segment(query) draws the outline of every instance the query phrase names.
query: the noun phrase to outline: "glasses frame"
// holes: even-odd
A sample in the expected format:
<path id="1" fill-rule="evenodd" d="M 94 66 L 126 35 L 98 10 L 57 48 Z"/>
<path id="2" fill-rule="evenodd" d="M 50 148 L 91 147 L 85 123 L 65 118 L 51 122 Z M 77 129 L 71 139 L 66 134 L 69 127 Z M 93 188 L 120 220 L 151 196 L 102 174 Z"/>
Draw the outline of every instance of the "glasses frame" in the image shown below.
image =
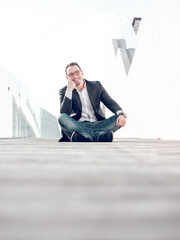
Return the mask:
<path id="1" fill-rule="evenodd" d="M 81 71 L 82 70 L 76 70 L 75 72 L 67 74 L 67 75 L 69 78 L 73 78 L 75 74 L 76 75 L 79 76 Z"/>

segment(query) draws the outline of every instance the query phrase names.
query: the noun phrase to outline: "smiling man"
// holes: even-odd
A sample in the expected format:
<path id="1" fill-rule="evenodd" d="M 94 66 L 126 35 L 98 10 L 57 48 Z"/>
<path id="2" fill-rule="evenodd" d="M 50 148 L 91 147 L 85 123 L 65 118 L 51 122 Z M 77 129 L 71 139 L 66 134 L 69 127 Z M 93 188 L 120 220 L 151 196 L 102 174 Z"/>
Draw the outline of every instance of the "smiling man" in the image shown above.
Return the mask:
<path id="1" fill-rule="evenodd" d="M 67 81 L 67 86 L 63 87 L 59 92 L 60 96 L 60 111 L 61 115 L 59 116 L 58 121 L 61 127 L 62 131 L 62 138 L 58 141 L 85 142 L 113 142 L 113 133 L 122 127 L 124 127 L 126 123 L 126 115 L 123 111 L 121 107 L 110 97 L 102 85 L 99 81 L 89 81 L 83 78 L 83 72 L 77 62 L 72 62 L 66 66 L 65 70 Z M 107 120 L 100 106 L 101 101 L 114 115 Z"/>

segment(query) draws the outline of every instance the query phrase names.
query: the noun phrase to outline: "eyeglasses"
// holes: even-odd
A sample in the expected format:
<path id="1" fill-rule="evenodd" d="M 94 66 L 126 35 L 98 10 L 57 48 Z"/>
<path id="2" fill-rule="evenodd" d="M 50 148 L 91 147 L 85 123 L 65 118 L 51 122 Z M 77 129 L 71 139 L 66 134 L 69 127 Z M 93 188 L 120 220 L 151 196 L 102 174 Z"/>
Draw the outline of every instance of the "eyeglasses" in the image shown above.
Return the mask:
<path id="1" fill-rule="evenodd" d="M 74 73 L 70 73 L 67 75 L 69 78 L 73 78 L 74 75 L 79 75 L 80 74 L 80 70 L 75 71 Z"/>

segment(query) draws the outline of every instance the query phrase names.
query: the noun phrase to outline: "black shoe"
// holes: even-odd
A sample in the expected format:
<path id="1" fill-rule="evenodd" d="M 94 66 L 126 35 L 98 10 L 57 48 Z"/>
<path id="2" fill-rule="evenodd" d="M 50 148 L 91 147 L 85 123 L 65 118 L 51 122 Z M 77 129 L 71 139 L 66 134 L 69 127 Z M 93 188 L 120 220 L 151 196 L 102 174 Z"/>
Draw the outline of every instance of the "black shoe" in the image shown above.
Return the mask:
<path id="1" fill-rule="evenodd" d="M 86 138 L 82 136 L 76 132 L 74 131 L 71 136 L 70 141 L 73 142 L 88 142 L 90 141 Z"/>
<path id="2" fill-rule="evenodd" d="M 113 132 L 111 131 L 109 132 L 103 133 L 99 135 L 98 142 L 112 142 L 113 140 Z"/>

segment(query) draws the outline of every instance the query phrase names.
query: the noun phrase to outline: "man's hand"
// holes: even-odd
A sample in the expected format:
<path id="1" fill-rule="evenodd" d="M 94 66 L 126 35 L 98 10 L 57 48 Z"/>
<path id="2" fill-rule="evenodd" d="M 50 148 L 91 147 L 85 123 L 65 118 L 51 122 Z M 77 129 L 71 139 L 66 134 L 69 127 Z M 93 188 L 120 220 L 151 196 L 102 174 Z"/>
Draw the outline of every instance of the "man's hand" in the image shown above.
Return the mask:
<path id="1" fill-rule="evenodd" d="M 68 80 L 67 86 L 67 90 L 68 92 L 72 92 L 74 89 L 76 85 L 72 80 Z"/>
<path id="2" fill-rule="evenodd" d="M 119 115 L 116 121 L 116 126 L 120 127 L 124 127 L 126 124 L 126 119 L 123 115 Z"/>

